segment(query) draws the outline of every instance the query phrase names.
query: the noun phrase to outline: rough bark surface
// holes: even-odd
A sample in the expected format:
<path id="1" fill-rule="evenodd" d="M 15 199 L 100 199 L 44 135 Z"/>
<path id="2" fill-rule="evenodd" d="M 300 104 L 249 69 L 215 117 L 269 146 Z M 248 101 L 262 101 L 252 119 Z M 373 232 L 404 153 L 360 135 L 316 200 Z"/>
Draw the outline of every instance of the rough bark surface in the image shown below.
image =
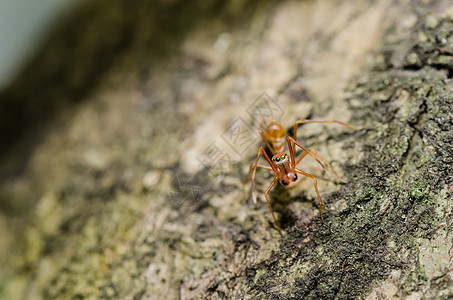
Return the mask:
<path id="1" fill-rule="evenodd" d="M 0 194 L 0 299 L 304 299 L 448 299 L 453 296 L 453 99 L 453 7 L 451 1 L 415 1 L 396 3 L 389 1 L 254 1 L 206 2 L 200 1 L 95 1 L 82 3 L 79 9 L 68 17 L 13 85 L 0 94 L 2 151 Z M 295 119 L 337 119 L 361 127 L 356 131 L 333 124 L 308 124 L 300 127 L 297 141 L 323 155 L 347 182 L 340 185 L 332 174 L 307 161 L 301 168 L 318 177 L 325 221 L 321 221 L 313 182 L 307 178 L 291 190 L 277 187 L 271 196 L 285 233 L 280 237 L 262 194 L 272 180 L 265 170 L 257 174 L 258 204 L 252 204 L 250 190 L 242 200 L 242 181 L 259 147 L 256 111 L 265 103 L 269 112 L 291 132 Z"/>

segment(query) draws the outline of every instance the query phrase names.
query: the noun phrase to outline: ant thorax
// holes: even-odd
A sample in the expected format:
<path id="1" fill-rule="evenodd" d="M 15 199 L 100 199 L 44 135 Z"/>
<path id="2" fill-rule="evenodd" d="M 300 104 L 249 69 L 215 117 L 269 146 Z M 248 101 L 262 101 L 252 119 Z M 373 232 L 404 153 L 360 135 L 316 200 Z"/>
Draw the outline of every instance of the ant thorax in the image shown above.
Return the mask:
<path id="1" fill-rule="evenodd" d="M 283 137 L 284 138 L 278 137 L 280 138 L 275 138 L 275 139 L 272 144 L 272 146 L 274 149 L 274 151 L 278 152 L 284 150 L 285 146 L 286 139 Z"/>

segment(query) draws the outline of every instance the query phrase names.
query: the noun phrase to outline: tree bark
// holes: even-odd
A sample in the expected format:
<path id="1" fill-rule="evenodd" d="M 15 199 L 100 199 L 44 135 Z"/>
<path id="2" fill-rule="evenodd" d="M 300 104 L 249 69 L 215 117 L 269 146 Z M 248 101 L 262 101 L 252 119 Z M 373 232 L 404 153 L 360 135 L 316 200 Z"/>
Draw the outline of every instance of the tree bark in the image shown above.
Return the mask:
<path id="1" fill-rule="evenodd" d="M 119 1 L 84 3 L 65 20 L 13 84 L 0 94 L 2 138 L 5 142 L 0 171 L 0 258 L 0 299 L 350 299 L 447 299 L 453 296 L 453 174 L 451 170 L 453 154 L 453 7 L 451 1 L 414 1 L 396 4 L 390 1 L 251 1 L 213 2 L 155 1 L 129 1 L 127 8 Z M 297 140 L 328 160 L 346 183 L 339 183 L 330 170 L 325 171 L 306 158 L 300 168 L 317 177 L 323 205 L 323 222 L 312 180 L 307 177 L 290 190 L 278 185 L 270 195 L 284 234 L 279 236 L 263 194 L 272 180 L 272 174 L 260 169 L 256 179 L 258 203 L 251 203 L 250 182 L 242 199 L 242 182 L 261 144 L 257 129 L 263 117 L 281 122 L 291 135 L 294 122 L 301 119 L 337 120 L 356 125 L 358 131 L 335 124 L 305 124 L 299 128 Z"/>

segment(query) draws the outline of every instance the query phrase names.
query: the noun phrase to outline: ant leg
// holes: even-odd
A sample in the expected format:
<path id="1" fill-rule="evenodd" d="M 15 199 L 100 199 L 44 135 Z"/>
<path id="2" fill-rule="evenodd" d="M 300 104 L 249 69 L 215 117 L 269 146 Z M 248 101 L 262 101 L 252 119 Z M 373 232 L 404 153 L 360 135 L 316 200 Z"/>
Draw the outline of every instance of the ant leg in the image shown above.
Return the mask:
<path id="1" fill-rule="evenodd" d="M 272 153 L 273 156 L 274 154 L 275 156 L 276 152 L 272 144 L 273 143 L 270 143 L 268 139 L 263 132 L 263 129 L 267 127 L 267 124 L 268 120 L 264 119 L 260 122 L 260 126 L 258 131 L 262 139 L 268 148 Z"/>
<path id="2" fill-rule="evenodd" d="M 246 185 L 250 176 L 255 165 L 253 162 L 250 166 L 249 171 L 247 174 L 247 175 L 243 181 L 243 186 L 242 199 L 246 198 L 245 197 L 245 192 Z M 261 168 L 269 171 L 273 171 L 273 169 L 272 168 L 268 166 L 260 165 L 258 163 L 257 168 Z"/>
<path id="3" fill-rule="evenodd" d="M 304 158 L 309 154 L 306 152 L 304 153 L 303 153 L 295 163 L 295 167 L 296 166 L 301 162 L 303 158 Z M 310 151 L 311 151 L 311 149 L 307 149 Z"/>
<path id="4" fill-rule="evenodd" d="M 252 191 L 253 203 L 256 203 L 256 199 L 255 182 L 256 169 L 257 169 L 259 159 L 261 154 L 263 154 L 270 166 L 275 174 L 277 174 L 280 172 L 279 171 L 274 165 L 271 160 L 266 153 L 263 147 L 260 147 L 258 150 L 257 157 L 255 161 L 252 176 Z"/>
<path id="5" fill-rule="evenodd" d="M 250 166 L 249 171 L 243 182 L 244 186 L 248 181 L 248 179 L 255 165 L 255 163 L 252 163 Z M 257 168 L 261 168 L 266 170 L 273 171 L 273 169 L 271 167 L 258 164 L 257 167 Z"/>
<path id="6" fill-rule="evenodd" d="M 325 168 L 325 166 L 320 162 L 316 156 L 307 149 L 298 143 L 296 141 L 294 138 L 287 136 L 287 140 L 288 146 L 290 152 L 291 166 L 293 168 L 295 168 L 296 165 L 295 160 L 295 145 L 299 146 L 301 149 L 305 151 L 305 152 L 303 155 L 303 157 L 307 155 L 309 155 L 319 163 L 324 170 Z M 291 146 L 291 142 L 293 143 Z"/>
<path id="7" fill-rule="evenodd" d="M 311 149 L 308 149 L 309 152 L 318 158 L 331 169 L 331 170 L 335 175 L 341 182 L 346 183 L 346 181 L 340 177 L 332 166 L 320 155 L 315 151 Z M 296 162 L 295 165 L 296 167 L 300 162 L 308 153 L 306 152 L 302 154 Z"/>
<path id="8" fill-rule="evenodd" d="M 293 131 L 294 139 L 297 139 L 297 133 L 298 125 L 302 124 L 311 123 L 334 123 L 345 126 L 351 128 L 355 130 L 358 130 L 358 128 L 354 126 L 347 123 L 342 122 L 334 120 L 326 120 L 322 121 L 314 120 L 300 120 L 295 122 Z M 295 152 L 295 147 L 293 144 L 293 149 Z"/>
<path id="9" fill-rule="evenodd" d="M 268 195 L 270 191 L 275 184 L 278 180 L 278 176 L 276 176 L 272 182 L 271 184 L 266 191 L 264 195 L 265 195 L 266 200 L 268 201 L 269 207 L 271 211 L 274 221 L 278 228 L 280 232 L 280 234 L 282 234 L 282 230 L 281 227 L 276 218 L 272 207 L 270 199 L 269 200 Z"/>
<path id="10" fill-rule="evenodd" d="M 260 135 L 268 148 L 269 148 L 273 155 L 277 154 L 276 153 L 276 152 L 271 143 L 269 143 L 268 139 L 266 137 L 263 133 L 261 129 L 260 128 L 259 133 Z"/>
<path id="11" fill-rule="evenodd" d="M 322 203 L 318 188 L 317 187 L 317 179 L 313 176 L 298 169 L 295 169 L 296 172 L 300 174 L 310 178 L 314 180 L 314 185 L 317 195 L 319 202 L 320 208 L 320 212 L 321 220 L 324 221 L 323 219 L 322 208 Z"/>

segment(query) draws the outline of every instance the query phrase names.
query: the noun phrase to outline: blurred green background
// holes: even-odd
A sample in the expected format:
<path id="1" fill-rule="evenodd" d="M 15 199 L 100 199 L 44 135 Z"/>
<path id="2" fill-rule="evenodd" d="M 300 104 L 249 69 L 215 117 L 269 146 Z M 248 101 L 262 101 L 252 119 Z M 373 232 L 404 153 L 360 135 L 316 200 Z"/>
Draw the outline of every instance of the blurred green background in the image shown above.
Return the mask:
<path id="1" fill-rule="evenodd" d="M 46 35 L 52 27 L 65 12 L 78 2 L 78 0 L 67 0 L 63 1 L 59 0 L 0 0 L 0 89 L 4 88 L 15 76 L 26 61 L 43 42 Z"/>

